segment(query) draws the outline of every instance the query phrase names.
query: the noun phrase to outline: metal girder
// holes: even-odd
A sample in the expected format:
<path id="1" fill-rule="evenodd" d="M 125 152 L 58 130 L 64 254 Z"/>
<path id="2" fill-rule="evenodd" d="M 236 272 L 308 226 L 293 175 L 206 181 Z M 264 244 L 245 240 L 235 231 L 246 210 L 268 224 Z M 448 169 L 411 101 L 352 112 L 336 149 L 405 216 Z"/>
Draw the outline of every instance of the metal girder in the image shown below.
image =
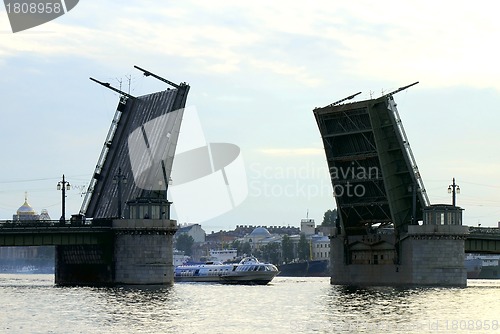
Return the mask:
<path id="1" fill-rule="evenodd" d="M 159 80 L 168 84 L 173 87 L 178 89 L 182 87 L 182 83 L 181 85 L 176 84 L 171 81 L 161 77 L 153 73 L 135 65 L 133 67 L 143 72 L 144 76 L 151 76 Z M 185 83 L 184 85 L 186 85 Z"/>
<path id="2" fill-rule="evenodd" d="M 348 173 L 341 173 L 332 178 L 333 187 L 339 186 L 356 185 L 366 190 L 359 198 L 353 198 L 343 194 L 336 193 L 335 198 L 344 228 L 354 230 L 367 224 L 390 223 L 394 224 L 395 228 L 405 230 L 407 225 L 411 223 L 412 209 L 412 195 L 407 193 L 407 187 L 416 182 L 411 180 L 415 178 L 414 167 L 407 162 L 412 159 L 408 157 L 409 153 L 406 147 L 407 140 L 399 125 L 392 118 L 400 119 L 395 113 L 391 104 L 392 95 L 417 83 L 403 87 L 380 98 L 344 104 L 332 104 L 322 108 L 314 109 L 314 113 L 323 141 L 329 170 L 355 168 L 361 170 L 371 168 L 379 169 L 377 175 L 368 175 L 363 178 L 363 174 L 353 176 Z M 420 196 L 417 205 L 421 209 L 424 205 L 425 201 Z"/>
<path id="3" fill-rule="evenodd" d="M 111 86 L 110 83 L 105 83 L 91 77 L 89 79 L 105 87 L 118 93 L 123 96 L 125 96 L 128 98 L 136 99 L 134 98 L 137 98 L 133 96 L 118 89 Z"/>

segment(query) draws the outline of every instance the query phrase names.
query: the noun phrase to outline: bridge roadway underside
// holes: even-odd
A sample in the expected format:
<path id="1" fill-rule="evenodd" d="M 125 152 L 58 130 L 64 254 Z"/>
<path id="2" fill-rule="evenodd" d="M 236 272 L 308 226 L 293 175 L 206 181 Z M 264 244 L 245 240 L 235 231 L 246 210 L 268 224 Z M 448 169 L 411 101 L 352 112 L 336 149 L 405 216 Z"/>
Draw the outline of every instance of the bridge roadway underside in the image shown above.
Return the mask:
<path id="1" fill-rule="evenodd" d="M 365 235 L 372 225 L 392 223 L 399 232 L 405 233 L 408 225 L 422 219 L 422 208 L 426 205 L 421 191 L 418 187 L 418 180 L 407 150 L 407 143 L 398 129 L 401 120 L 396 120 L 393 111 L 396 107 L 391 95 L 376 99 L 314 109 L 314 113 L 322 138 L 340 220 L 341 233 L 348 235 Z M 412 186 L 414 191 L 409 190 Z"/>

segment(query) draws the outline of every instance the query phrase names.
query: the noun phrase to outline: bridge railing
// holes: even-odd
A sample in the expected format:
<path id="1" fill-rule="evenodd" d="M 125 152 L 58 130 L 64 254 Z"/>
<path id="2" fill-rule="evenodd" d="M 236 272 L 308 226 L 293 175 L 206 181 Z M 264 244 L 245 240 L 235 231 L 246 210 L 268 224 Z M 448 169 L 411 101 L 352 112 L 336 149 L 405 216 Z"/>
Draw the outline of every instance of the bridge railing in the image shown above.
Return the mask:
<path id="1" fill-rule="evenodd" d="M 5 229 L 28 229 L 65 228 L 70 228 L 75 227 L 82 228 L 82 227 L 91 229 L 92 228 L 112 228 L 112 219 L 89 219 L 91 220 L 79 221 L 73 221 L 69 220 L 64 222 L 57 220 L 15 220 L 17 221 L 9 220 L 0 220 L 0 230 Z"/>
<path id="2" fill-rule="evenodd" d="M 491 234 L 500 235 L 500 228 L 486 227 L 479 227 L 469 226 L 469 231 L 470 233 L 479 234 Z"/>

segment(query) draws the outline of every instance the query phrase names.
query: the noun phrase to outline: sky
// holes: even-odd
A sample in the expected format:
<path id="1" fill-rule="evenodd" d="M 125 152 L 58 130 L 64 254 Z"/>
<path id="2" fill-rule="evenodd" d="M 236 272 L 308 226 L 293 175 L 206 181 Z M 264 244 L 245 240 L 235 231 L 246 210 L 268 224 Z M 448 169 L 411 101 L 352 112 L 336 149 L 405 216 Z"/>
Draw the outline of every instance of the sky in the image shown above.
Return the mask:
<path id="1" fill-rule="evenodd" d="M 320 223 L 326 210 L 336 208 L 322 144 L 312 110 L 361 91 L 358 100 L 374 98 L 416 81 L 417 85 L 395 95 L 396 102 L 431 203 L 452 203 L 447 190 L 454 176 L 461 190 L 456 203 L 464 209 L 464 224 L 496 227 L 500 218 L 500 160 L 497 137 L 500 120 L 500 49 L 495 41 L 500 30 L 496 3 L 487 1 L 358 1 L 354 2 L 302 1 L 122 1 L 108 2 L 84 0 L 68 13 L 48 23 L 13 34 L 4 7 L 0 11 L 0 139 L 0 219 L 9 219 L 23 203 L 26 191 L 30 205 L 38 212 L 46 208 L 54 220 L 61 216 L 61 192 L 55 188 L 63 173 L 73 188 L 67 192 L 67 216 L 79 211 L 118 102 L 118 95 L 87 79 L 93 77 L 135 95 L 141 95 L 165 89 L 161 82 L 145 77 L 132 66 L 137 65 L 175 82 L 188 82 L 191 87 L 186 106 L 196 107 L 207 142 L 235 144 L 240 147 L 248 184 L 248 195 L 241 204 L 214 218 L 199 222 L 207 232 L 232 229 L 237 225 L 299 225 L 302 218 L 313 218 Z"/>

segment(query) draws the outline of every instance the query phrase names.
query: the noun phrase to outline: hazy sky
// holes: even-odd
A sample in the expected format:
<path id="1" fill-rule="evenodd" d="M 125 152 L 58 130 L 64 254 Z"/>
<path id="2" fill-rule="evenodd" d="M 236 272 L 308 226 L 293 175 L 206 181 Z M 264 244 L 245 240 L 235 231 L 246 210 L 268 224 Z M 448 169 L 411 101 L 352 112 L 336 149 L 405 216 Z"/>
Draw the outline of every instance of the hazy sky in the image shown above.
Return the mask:
<path id="1" fill-rule="evenodd" d="M 487 1 L 345 1 L 335 4 L 331 1 L 107 1 L 82 0 L 74 9 L 58 19 L 26 31 L 12 34 L 4 7 L 0 14 L 0 134 L 2 141 L 0 152 L 0 218 L 8 220 L 21 204 L 27 190 L 29 202 L 38 212 L 46 208 L 53 219 L 60 218 L 61 193 L 55 188 L 63 173 L 74 187 L 67 195 L 67 216 L 79 211 L 82 200 L 81 193 L 89 182 L 118 102 L 118 95 L 90 81 L 91 76 L 128 90 L 127 77 L 131 77 L 130 94 L 141 95 L 166 88 L 159 81 L 143 77 L 132 65 L 139 65 L 175 82 L 187 81 L 191 87 L 187 105 L 196 107 L 208 142 L 234 143 L 240 147 L 245 164 L 249 188 L 248 197 L 240 206 L 220 216 L 201 223 L 206 231 L 234 228 L 238 225 L 297 225 L 306 214 L 320 222 L 325 211 L 335 207 L 321 140 L 312 111 L 314 107 L 323 106 L 359 91 L 363 92 L 359 99 L 375 97 L 416 81 L 418 85 L 394 96 L 430 199 L 433 204 L 452 202 L 446 190 L 454 176 L 461 189 L 456 203 L 464 208 L 464 220 L 467 225 L 497 226 L 500 216 L 500 160 L 497 137 L 500 120 L 500 60 L 498 4 Z"/>

